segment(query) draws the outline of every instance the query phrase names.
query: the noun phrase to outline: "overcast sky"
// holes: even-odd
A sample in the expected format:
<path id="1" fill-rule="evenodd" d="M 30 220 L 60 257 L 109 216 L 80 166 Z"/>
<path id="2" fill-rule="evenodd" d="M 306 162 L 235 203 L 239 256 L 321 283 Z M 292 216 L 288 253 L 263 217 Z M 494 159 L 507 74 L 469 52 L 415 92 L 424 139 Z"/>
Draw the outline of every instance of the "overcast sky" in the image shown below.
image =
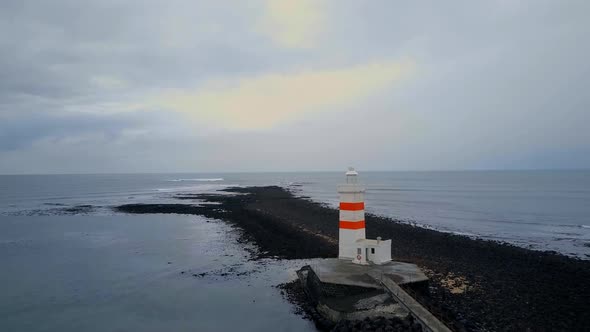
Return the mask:
<path id="1" fill-rule="evenodd" d="M 0 2 L 0 173 L 50 173 L 268 171 L 342 170 L 351 164 L 362 170 L 531 169 L 544 168 L 590 168 L 590 0 L 523 1 L 407 1 L 237 0 L 233 1 L 59 0 L 46 1 L 4 0 Z"/>

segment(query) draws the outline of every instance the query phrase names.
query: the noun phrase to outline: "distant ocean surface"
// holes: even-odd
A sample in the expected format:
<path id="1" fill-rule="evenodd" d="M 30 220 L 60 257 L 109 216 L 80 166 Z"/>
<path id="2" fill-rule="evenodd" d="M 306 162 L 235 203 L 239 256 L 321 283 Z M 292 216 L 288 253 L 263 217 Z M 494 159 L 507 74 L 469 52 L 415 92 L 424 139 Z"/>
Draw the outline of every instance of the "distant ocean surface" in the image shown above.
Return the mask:
<path id="1" fill-rule="evenodd" d="M 567 255 L 588 259 L 590 254 L 590 171 L 468 171 L 446 172 L 361 172 L 361 181 L 367 186 L 366 203 L 368 212 L 399 219 L 442 231 L 508 242 L 524 247 L 540 250 L 554 250 Z M 232 186 L 277 185 L 289 188 L 297 194 L 336 207 L 338 202 L 336 187 L 344 179 L 344 172 L 312 172 L 307 173 L 147 174 L 87 175 L 18 175 L 0 176 L 0 216 L 27 216 L 76 214 L 93 215 L 114 215 L 111 206 L 128 203 L 178 202 L 171 197 L 177 192 L 212 192 Z"/>

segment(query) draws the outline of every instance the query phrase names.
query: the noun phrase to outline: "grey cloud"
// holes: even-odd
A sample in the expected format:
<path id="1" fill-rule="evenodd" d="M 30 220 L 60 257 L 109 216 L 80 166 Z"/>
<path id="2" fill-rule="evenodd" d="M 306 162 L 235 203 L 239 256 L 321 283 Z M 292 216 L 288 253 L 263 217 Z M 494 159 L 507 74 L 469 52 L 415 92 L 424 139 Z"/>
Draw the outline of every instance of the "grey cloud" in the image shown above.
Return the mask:
<path id="1" fill-rule="evenodd" d="M 0 151 L 21 149 L 30 147 L 32 143 L 44 138 L 50 137 L 58 140 L 64 138 L 85 134 L 100 133 L 106 136 L 114 137 L 124 129 L 137 127 L 141 127 L 141 119 L 135 113 L 133 117 L 128 114 L 113 116 L 103 116 L 88 114 L 48 114 L 44 112 L 29 112 L 25 113 L 3 118 L 0 124 Z"/>
<path id="2" fill-rule="evenodd" d="M 175 140 L 181 138 L 198 137 L 200 131 L 206 131 L 187 123 L 184 118 L 170 117 L 168 113 L 153 111 L 138 111 L 107 114 L 67 112 L 52 112 L 34 111 L 32 112 L 23 112 L 0 117 L 0 158 L 3 152 L 25 152 L 39 142 L 51 142 L 55 144 L 55 148 L 67 151 L 67 144 L 61 146 L 70 139 L 76 140 L 89 136 L 101 137 L 104 143 L 139 144 L 143 141 L 168 140 Z M 101 151 L 97 150 L 93 152 L 100 155 Z M 106 144 L 103 149 L 110 149 Z"/>
<path id="3" fill-rule="evenodd" d="M 214 75 L 224 75 L 261 70 L 265 65 L 261 59 L 265 50 L 252 34 L 248 34 L 240 18 L 218 23 L 214 15 L 237 6 L 222 6 L 211 3 L 180 1 L 129 1 L 125 2 L 103 1 L 75 1 L 61 0 L 48 2 L 28 1 L 3 1 L 0 13 L 0 43 L 2 50 L 0 57 L 0 94 L 5 95 L 18 93 L 53 98 L 65 98 L 104 93 L 108 95 L 109 91 L 99 91 L 91 83 L 92 76 L 110 76 L 126 81 L 135 89 L 183 87 Z"/>
<path id="4" fill-rule="evenodd" d="M 0 172 L 18 172 L 27 163 L 30 172 L 225 170 L 338 169 L 351 163 L 366 169 L 423 169 L 589 167 L 590 133 L 588 129 L 590 97 L 586 90 L 590 83 L 590 44 L 585 42 L 590 31 L 589 1 L 506 1 L 472 2 L 335 1 L 326 2 L 325 27 L 315 48 L 307 50 L 281 49 L 256 32 L 252 25 L 260 11 L 259 2 L 174 1 L 8 1 L 0 4 Z M 204 122 L 189 123 L 179 114 L 140 111 L 123 114 L 100 114 L 101 105 L 111 102 L 132 102 L 152 91 L 168 88 L 195 88 L 202 82 L 218 76 L 238 76 L 272 72 L 291 72 L 303 68 L 330 68 L 397 58 L 413 58 L 417 69 L 414 77 L 359 105 L 348 105 L 337 112 L 313 115 L 267 132 L 249 133 L 215 131 Z M 95 77 L 119 78 L 128 85 L 111 89 L 92 83 Z M 361 129 L 352 141 L 340 129 L 354 126 Z M 344 141 L 361 151 L 352 157 L 342 146 Z M 94 152 L 85 159 L 75 158 L 86 149 Z M 86 112 L 73 114 L 72 109 Z"/>

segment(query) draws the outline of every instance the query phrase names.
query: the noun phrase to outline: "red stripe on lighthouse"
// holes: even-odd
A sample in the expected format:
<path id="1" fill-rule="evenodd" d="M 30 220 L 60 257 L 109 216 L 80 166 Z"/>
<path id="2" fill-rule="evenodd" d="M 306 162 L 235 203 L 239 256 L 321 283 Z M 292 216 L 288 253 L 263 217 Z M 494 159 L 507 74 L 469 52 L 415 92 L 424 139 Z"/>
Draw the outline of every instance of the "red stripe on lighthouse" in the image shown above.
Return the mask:
<path id="1" fill-rule="evenodd" d="M 364 229 L 365 227 L 365 222 L 364 220 L 360 221 L 342 221 L 342 219 L 339 223 L 339 228 L 344 229 L 352 229 L 350 230 Z"/>
<path id="2" fill-rule="evenodd" d="M 357 202 L 353 203 L 347 202 L 340 202 L 340 210 L 349 211 L 359 211 L 364 210 L 365 206 L 364 207 L 364 202 Z"/>

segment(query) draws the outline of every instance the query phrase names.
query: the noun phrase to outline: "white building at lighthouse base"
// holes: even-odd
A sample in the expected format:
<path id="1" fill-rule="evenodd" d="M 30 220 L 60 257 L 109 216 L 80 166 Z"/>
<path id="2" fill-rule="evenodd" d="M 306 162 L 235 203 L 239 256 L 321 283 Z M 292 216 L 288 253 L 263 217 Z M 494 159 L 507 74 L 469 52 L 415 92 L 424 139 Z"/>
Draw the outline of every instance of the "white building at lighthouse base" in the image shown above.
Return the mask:
<path id="1" fill-rule="evenodd" d="M 353 260 L 354 263 L 361 264 L 368 264 L 368 262 L 376 264 L 383 264 L 391 261 L 391 240 L 369 239 L 360 239 L 356 241 L 356 245 L 357 255 Z"/>

